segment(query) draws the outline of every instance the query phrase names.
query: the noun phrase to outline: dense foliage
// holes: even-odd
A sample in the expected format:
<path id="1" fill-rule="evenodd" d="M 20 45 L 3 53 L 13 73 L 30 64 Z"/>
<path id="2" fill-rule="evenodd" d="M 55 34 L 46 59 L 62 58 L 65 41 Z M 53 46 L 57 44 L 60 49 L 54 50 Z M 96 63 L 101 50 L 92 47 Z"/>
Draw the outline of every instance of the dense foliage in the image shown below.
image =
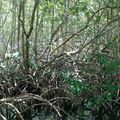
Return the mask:
<path id="1" fill-rule="evenodd" d="M 118 0 L 33 0 L 1 0 L 0 3 L 0 56 L 0 119 L 7 120 L 48 120 L 101 120 L 120 120 L 120 1 Z"/>

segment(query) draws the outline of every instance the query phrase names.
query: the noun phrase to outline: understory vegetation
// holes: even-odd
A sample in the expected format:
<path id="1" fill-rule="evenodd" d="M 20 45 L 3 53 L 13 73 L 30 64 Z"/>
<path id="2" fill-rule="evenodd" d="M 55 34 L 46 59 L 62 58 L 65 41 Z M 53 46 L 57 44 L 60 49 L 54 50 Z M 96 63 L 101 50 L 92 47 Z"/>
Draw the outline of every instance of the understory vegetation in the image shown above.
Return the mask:
<path id="1" fill-rule="evenodd" d="M 1 0 L 0 3 L 0 76 L 0 120 L 120 120 L 120 1 L 118 0 L 33 0 Z"/>

